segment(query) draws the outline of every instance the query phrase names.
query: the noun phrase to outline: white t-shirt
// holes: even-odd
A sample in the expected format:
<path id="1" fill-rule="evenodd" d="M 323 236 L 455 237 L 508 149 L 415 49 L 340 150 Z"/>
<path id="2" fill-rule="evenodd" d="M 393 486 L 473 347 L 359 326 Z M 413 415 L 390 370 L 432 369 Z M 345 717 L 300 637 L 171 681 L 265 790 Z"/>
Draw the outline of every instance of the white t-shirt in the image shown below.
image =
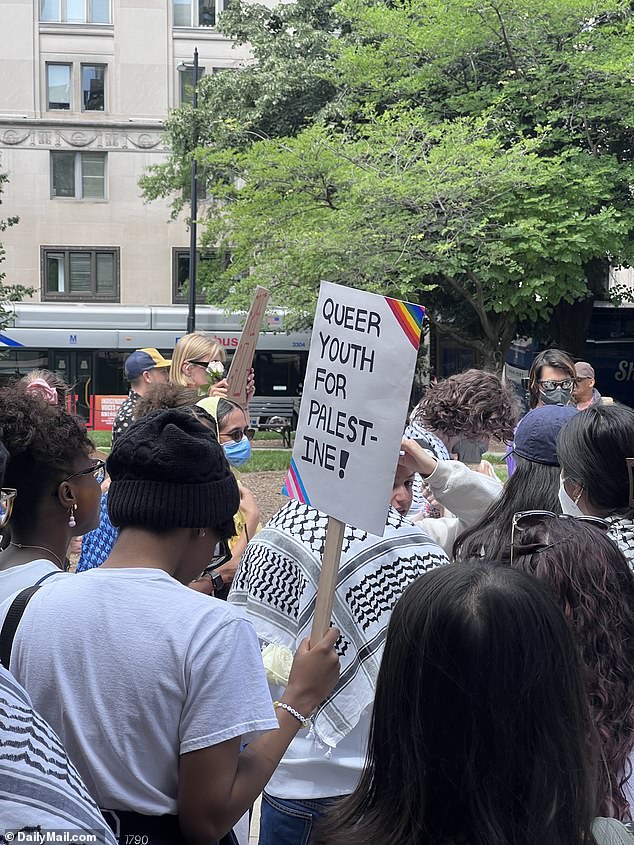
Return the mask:
<path id="1" fill-rule="evenodd" d="M 357 785 L 364 765 L 372 711 L 370 704 L 362 713 L 358 723 L 335 747 L 330 749 L 319 741 L 309 729 L 302 729 L 293 740 L 265 789 L 268 794 L 279 798 L 293 800 L 306 800 L 347 795 L 353 792 Z"/>
<path id="2" fill-rule="evenodd" d="M 42 830 L 63 830 L 96 834 L 96 842 L 102 845 L 116 845 L 115 838 L 89 794 L 74 766 L 70 762 L 58 737 L 32 707 L 27 694 L 5 668 L 0 665 L 0 709 L 2 716 L 0 722 L 0 833 L 41 826 Z"/>
<path id="3" fill-rule="evenodd" d="M 57 565 L 47 559 L 38 559 L 22 564 L 18 564 L 0 572 L 0 602 L 20 591 L 35 584 L 44 576 L 55 573 L 46 579 L 45 583 L 57 578 L 58 575 L 62 576 L 68 574 L 61 571 Z"/>
<path id="4" fill-rule="evenodd" d="M 278 727 L 253 626 L 228 604 L 184 587 L 166 573 L 152 568 L 110 569 L 98 568 L 44 585 L 31 599 L 15 636 L 10 669 L 29 692 L 35 706 L 56 730 L 95 800 L 102 808 L 128 810 L 155 815 L 177 812 L 178 755 Z M 0 606 L 0 625 L 4 619 L 10 602 Z"/>

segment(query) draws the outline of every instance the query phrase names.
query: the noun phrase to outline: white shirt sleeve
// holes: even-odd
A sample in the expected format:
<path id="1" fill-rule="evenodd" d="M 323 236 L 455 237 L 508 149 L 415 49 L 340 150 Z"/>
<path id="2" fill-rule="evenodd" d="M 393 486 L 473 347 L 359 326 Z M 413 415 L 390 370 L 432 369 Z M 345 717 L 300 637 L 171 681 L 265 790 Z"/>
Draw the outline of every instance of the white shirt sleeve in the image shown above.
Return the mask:
<path id="1" fill-rule="evenodd" d="M 180 753 L 183 754 L 220 743 L 239 736 L 244 737 L 278 728 L 278 722 L 274 712 L 255 631 L 247 620 L 237 618 L 229 621 L 212 636 L 200 629 L 191 641 L 185 668 L 185 679 L 188 691 L 180 722 Z"/>
<path id="2" fill-rule="evenodd" d="M 433 473 L 425 479 L 437 500 L 456 516 L 436 519 L 428 517 L 416 523 L 422 525 L 428 534 L 446 553 L 451 559 L 454 542 L 463 531 L 480 521 L 491 504 L 501 496 L 504 487 L 499 480 L 474 471 L 459 461 L 439 461 Z"/>

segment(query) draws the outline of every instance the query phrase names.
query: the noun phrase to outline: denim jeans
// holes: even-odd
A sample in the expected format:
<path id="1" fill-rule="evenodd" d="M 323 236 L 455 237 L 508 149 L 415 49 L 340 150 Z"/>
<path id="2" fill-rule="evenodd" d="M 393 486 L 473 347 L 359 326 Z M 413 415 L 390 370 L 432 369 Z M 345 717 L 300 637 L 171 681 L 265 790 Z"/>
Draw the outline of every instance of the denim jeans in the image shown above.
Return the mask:
<path id="1" fill-rule="evenodd" d="M 269 795 L 265 792 L 262 797 L 260 824 L 260 832 L 258 845 L 308 845 L 314 824 L 324 813 L 327 808 L 340 799 L 336 797 L 306 800 L 290 799 L 284 799 Z"/>

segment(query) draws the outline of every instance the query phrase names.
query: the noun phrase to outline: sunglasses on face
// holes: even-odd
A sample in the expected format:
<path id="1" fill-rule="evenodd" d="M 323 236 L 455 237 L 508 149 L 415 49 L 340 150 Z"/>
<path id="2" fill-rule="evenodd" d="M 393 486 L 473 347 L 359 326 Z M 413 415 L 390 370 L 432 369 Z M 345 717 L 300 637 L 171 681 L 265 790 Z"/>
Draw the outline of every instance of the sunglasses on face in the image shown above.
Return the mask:
<path id="1" fill-rule="evenodd" d="M 559 381 L 551 380 L 538 380 L 538 384 L 544 391 L 549 392 L 561 388 L 565 390 L 571 389 L 575 385 L 575 380 L 570 378 Z"/>
<path id="2" fill-rule="evenodd" d="M 186 362 L 192 365 L 201 367 L 206 369 L 212 361 L 205 361 L 189 360 Z"/>
<path id="3" fill-rule="evenodd" d="M 17 490 L 14 488 L 2 488 L 0 491 L 0 529 L 7 525 L 10 519 L 15 499 L 17 495 Z"/>
<path id="4" fill-rule="evenodd" d="M 68 481 L 76 477 L 91 475 L 91 473 L 100 485 L 104 480 L 105 476 L 105 462 L 101 460 L 98 460 L 90 467 L 78 472 L 73 473 L 62 480 L 63 481 Z"/>
<path id="5" fill-rule="evenodd" d="M 222 540 L 217 544 L 211 557 L 210 563 L 203 572 L 210 574 L 216 569 L 225 564 L 231 559 L 231 553 L 228 542 L 227 540 Z"/>
<path id="6" fill-rule="evenodd" d="M 609 530 L 609 523 L 601 518 L 588 515 L 578 516 L 573 516 L 566 514 L 557 514 L 553 512 L 542 510 L 534 510 L 530 511 L 519 512 L 514 515 L 512 522 L 510 555 L 512 566 L 514 550 L 522 554 L 535 553 L 549 549 L 553 544 L 546 545 L 539 543 L 515 546 L 515 533 L 534 527 L 549 519 L 571 519 L 591 525 L 605 532 Z"/>
<path id="7" fill-rule="evenodd" d="M 255 429 L 248 427 L 246 428 L 241 428 L 233 429 L 228 432 L 222 432 L 220 436 L 229 438 L 237 443 L 241 442 L 245 435 L 249 441 L 253 440 L 255 433 Z"/>

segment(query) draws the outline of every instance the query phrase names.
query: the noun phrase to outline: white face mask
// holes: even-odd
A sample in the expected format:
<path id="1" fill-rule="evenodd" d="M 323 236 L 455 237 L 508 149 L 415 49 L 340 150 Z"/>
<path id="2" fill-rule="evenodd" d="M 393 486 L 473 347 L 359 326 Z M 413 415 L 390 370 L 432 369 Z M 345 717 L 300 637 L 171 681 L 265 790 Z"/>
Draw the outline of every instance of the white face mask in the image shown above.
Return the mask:
<path id="1" fill-rule="evenodd" d="M 576 498 L 577 499 L 572 499 L 567 492 L 564 485 L 564 480 L 563 476 L 560 476 L 560 481 L 558 497 L 562 509 L 562 513 L 573 517 L 584 516 L 584 512 L 579 508 L 578 503 L 583 491 L 581 490 Z"/>

